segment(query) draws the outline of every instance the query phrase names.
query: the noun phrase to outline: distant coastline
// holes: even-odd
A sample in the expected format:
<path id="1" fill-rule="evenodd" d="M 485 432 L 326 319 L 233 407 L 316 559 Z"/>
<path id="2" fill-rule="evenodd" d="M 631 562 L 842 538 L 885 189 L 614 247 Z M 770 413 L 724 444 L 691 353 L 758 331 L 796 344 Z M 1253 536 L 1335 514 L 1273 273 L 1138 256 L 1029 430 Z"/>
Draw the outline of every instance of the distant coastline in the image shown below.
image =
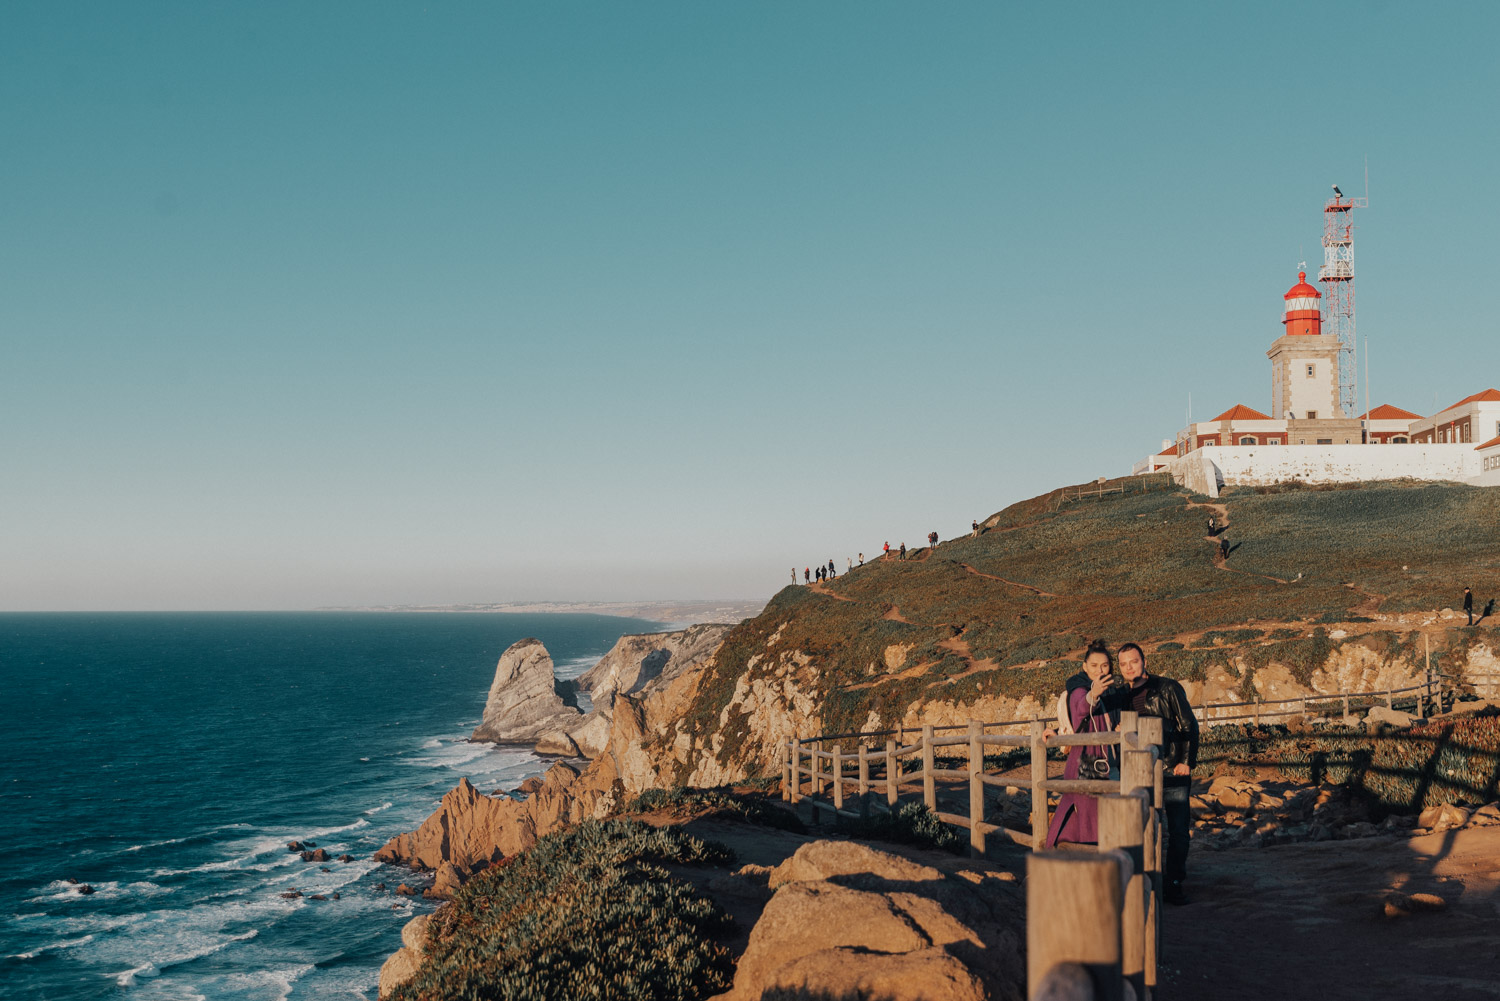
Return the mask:
<path id="1" fill-rule="evenodd" d="M 714 601 L 597 602 L 520 602 L 422 605 L 322 606 L 314 611 L 415 613 L 593 614 L 644 619 L 672 624 L 717 623 L 736 623 L 759 614 L 765 606 L 764 600 L 718 600 Z"/>

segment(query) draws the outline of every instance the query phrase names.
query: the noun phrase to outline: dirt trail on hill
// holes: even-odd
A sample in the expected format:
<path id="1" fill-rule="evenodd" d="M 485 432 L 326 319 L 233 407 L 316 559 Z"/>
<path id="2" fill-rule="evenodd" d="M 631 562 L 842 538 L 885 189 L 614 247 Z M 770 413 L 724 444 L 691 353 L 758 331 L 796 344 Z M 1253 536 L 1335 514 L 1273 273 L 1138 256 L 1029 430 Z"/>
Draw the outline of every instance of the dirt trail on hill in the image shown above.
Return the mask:
<path id="1" fill-rule="evenodd" d="M 1194 502 L 1185 495 L 1178 495 L 1183 497 L 1188 508 L 1205 508 L 1215 511 L 1217 515 L 1217 531 L 1213 534 L 1203 536 L 1205 540 L 1215 546 L 1215 554 L 1211 559 L 1213 566 L 1221 571 L 1260 578 L 1283 584 L 1293 583 L 1287 580 L 1268 575 L 1239 570 L 1227 565 L 1227 558 L 1217 555 L 1220 540 L 1231 524 L 1227 505 L 1218 503 Z"/>
<path id="2" fill-rule="evenodd" d="M 1500 996 L 1500 827 L 1452 831 L 1410 839 L 1386 837 L 1191 854 L 1189 865 L 1190 905 L 1163 909 L 1161 996 L 1229 1001 L 1315 997 L 1323 1001 L 1364 1001 L 1438 991 L 1445 1001 L 1476 1001 Z M 1442 910 L 1386 918 L 1382 905 L 1391 892 L 1435 894 L 1447 903 Z"/>
<path id="3" fill-rule="evenodd" d="M 1054 597 L 1063 597 L 1061 595 L 1045 591 L 1034 586 L 1011 580 L 996 575 L 983 572 L 966 563 L 961 563 L 960 566 L 970 573 L 983 578 L 995 580 L 1009 585 L 1027 590 L 1041 596 Z"/>

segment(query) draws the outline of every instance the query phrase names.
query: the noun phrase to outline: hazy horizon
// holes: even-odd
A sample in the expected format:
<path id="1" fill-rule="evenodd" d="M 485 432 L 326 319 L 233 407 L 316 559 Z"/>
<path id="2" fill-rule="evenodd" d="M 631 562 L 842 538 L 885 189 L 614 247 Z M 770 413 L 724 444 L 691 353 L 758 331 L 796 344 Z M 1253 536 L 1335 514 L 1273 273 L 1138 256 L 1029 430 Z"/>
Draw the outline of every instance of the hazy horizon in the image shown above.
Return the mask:
<path id="1" fill-rule="evenodd" d="M 1184 424 L 1239 404 L 1269 408 L 1268 348 L 1300 260 L 1315 270 L 1329 185 L 1362 195 L 1368 156 L 1371 206 L 1356 217 L 1360 352 L 1368 339 L 1372 400 L 1424 413 L 1500 382 L 1489 289 L 1496 210 L 1485 165 L 1494 161 L 1500 8 L 1479 4 L 1367 9 L 1339 24 L 1302 6 L 736 6 L 263 4 L 240 9 L 157 2 L 79 7 L 21 1 L 0 12 L 0 412 L 0 610 L 298 610 L 325 606 L 768 597 L 805 566 L 966 532 L 971 521 L 1058 485 L 1123 474 Z"/>

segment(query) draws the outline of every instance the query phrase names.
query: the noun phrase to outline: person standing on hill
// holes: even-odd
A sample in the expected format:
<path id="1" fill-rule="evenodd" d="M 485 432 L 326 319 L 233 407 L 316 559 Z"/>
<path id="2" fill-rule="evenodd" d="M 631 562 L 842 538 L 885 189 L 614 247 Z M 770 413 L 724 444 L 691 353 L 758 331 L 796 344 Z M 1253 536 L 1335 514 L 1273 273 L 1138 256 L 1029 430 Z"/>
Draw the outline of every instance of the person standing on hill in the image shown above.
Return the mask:
<path id="1" fill-rule="evenodd" d="M 905 561 L 906 555 L 906 547 L 904 542 L 901 542 L 899 549 L 900 559 Z"/>
<path id="2" fill-rule="evenodd" d="M 929 546 L 935 548 L 939 537 L 937 532 L 931 531 L 928 536 Z"/>
<path id="3" fill-rule="evenodd" d="M 972 532 L 973 537 L 977 537 L 979 533 L 979 525 L 976 519 L 971 524 Z"/>
<path id="4" fill-rule="evenodd" d="M 1163 719 L 1164 807 L 1166 823 L 1164 851 L 1165 901 L 1175 904 L 1188 903 L 1184 890 L 1191 824 L 1190 804 L 1191 770 L 1196 764 L 1200 728 L 1183 687 L 1175 680 L 1147 673 L 1144 653 L 1137 643 L 1125 643 L 1117 653 L 1120 673 L 1130 687 L 1124 698 L 1128 707 L 1143 716 Z"/>
<path id="5" fill-rule="evenodd" d="M 853 564 L 852 558 L 846 557 L 846 575 L 848 572 L 852 572 Z"/>
<path id="6" fill-rule="evenodd" d="M 1118 699 L 1111 690 L 1113 683 L 1113 662 L 1107 645 L 1100 639 L 1089 643 L 1083 662 L 1083 670 L 1068 679 L 1064 693 L 1058 700 L 1058 730 L 1068 733 L 1108 733 L 1118 725 Z M 1061 797 L 1046 837 L 1046 847 L 1055 848 L 1059 842 L 1098 844 L 1098 800 L 1092 795 L 1069 792 Z M 1069 749 L 1064 774 L 1066 780 L 1119 778 L 1118 748 L 1108 745 L 1074 746 Z M 1057 732 L 1049 728 L 1047 736 Z"/>
<path id="7" fill-rule="evenodd" d="M 795 566 L 791 570 L 791 581 L 794 586 L 796 582 L 796 577 Z"/>
<path id="8" fill-rule="evenodd" d="M 1226 561 L 1230 551 L 1230 545 L 1229 540 L 1225 537 L 1221 537 L 1219 547 L 1221 561 Z"/>
<path id="9" fill-rule="evenodd" d="M 805 567 L 804 572 L 804 579 L 805 583 L 810 584 L 811 582 L 811 571 L 810 567 Z"/>
<path id="10" fill-rule="evenodd" d="M 864 561 L 863 552 L 859 552 L 857 557 L 858 559 L 858 564 L 863 567 Z"/>
<path id="11" fill-rule="evenodd" d="M 883 547 L 883 555 L 888 557 L 891 548 L 888 541 L 885 541 Z"/>
<path id="12" fill-rule="evenodd" d="M 1468 625 L 1473 626 L 1473 597 L 1470 587 L 1465 587 L 1464 591 L 1463 608 L 1468 618 Z"/>

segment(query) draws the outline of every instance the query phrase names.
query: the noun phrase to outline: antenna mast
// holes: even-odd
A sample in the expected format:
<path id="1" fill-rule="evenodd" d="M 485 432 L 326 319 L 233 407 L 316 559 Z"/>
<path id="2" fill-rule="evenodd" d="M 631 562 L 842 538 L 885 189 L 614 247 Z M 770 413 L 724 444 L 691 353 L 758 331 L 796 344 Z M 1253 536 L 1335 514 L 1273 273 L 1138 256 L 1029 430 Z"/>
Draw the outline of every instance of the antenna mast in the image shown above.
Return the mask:
<path id="1" fill-rule="evenodd" d="M 1368 197 L 1344 197 L 1338 187 L 1334 185 L 1334 196 L 1324 207 L 1324 262 L 1320 268 L 1318 281 L 1324 286 L 1322 330 L 1337 335 L 1339 346 L 1339 405 L 1344 416 L 1351 417 L 1357 407 L 1357 375 L 1355 327 L 1354 255 L 1352 214 L 1354 209 L 1368 207 Z"/>

